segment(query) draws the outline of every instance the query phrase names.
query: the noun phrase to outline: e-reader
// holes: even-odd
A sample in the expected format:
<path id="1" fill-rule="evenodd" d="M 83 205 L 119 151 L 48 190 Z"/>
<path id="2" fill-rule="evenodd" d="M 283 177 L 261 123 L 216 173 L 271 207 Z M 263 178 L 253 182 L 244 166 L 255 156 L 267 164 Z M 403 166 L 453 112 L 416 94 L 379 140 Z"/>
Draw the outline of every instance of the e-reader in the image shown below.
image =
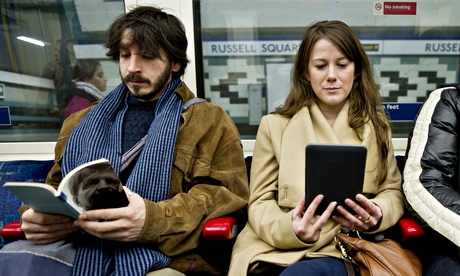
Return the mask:
<path id="1" fill-rule="evenodd" d="M 324 198 L 316 210 L 316 214 L 322 214 L 330 202 L 337 201 L 337 204 L 349 209 L 350 212 L 354 213 L 344 202 L 347 197 L 353 200 L 358 193 L 362 193 L 366 162 L 367 148 L 361 145 L 329 144 L 307 144 L 306 149 L 305 189 L 306 197 L 306 209 L 318 194 L 324 195 Z M 336 210 L 335 214 L 340 214 Z"/>

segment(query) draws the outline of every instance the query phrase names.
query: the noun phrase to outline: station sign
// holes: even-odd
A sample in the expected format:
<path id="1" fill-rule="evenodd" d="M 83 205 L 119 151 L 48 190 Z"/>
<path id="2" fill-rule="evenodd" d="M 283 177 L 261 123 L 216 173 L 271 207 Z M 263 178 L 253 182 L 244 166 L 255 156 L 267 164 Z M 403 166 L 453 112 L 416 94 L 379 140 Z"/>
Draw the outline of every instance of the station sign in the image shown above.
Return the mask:
<path id="1" fill-rule="evenodd" d="M 300 41 L 292 40 L 273 40 L 267 41 L 263 40 L 255 41 L 203 41 L 203 57 L 219 56 L 294 56 L 299 48 Z M 456 55 L 460 54 L 460 40 L 438 40 L 417 39 L 399 40 L 360 40 L 363 47 L 368 55 Z"/>
<path id="2" fill-rule="evenodd" d="M 11 120 L 10 111 L 8 106 L 0 106 L 0 126 L 7 126 L 11 125 Z"/>
<path id="3" fill-rule="evenodd" d="M 376 15 L 416 15 L 417 2 L 391 2 L 375 1 L 374 4 L 373 14 Z"/>
<path id="4" fill-rule="evenodd" d="M 382 104 L 389 117 L 390 122 L 391 121 L 413 121 L 417 115 L 422 105 L 422 103 L 410 103 L 386 102 Z"/>

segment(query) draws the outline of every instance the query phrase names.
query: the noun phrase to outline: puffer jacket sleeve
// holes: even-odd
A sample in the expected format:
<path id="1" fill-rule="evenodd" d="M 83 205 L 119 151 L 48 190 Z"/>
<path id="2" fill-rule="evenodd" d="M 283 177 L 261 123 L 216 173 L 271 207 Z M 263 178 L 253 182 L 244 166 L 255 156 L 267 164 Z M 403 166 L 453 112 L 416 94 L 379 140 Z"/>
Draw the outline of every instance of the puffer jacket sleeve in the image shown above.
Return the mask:
<path id="1" fill-rule="evenodd" d="M 460 205 L 458 157 L 459 149 L 459 143 L 458 136 L 459 132 L 460 98 L 459 91 L 453 87 L 437 89 L 431 93 L 419 112 L 408 140 L 408 145 L 406 153 L 406 161 L 404 172 L 403 190 L 411 213 L 425 224 L 460 246 Z"/>

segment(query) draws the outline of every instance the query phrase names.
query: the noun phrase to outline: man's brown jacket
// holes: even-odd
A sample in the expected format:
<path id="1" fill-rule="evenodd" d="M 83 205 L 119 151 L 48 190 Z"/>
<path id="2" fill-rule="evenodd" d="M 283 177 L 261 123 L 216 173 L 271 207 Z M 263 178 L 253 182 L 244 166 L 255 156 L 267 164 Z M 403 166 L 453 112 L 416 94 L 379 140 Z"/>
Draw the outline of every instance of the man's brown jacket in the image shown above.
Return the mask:
<path id="1" fill-rule="evenodd" d="M 230 261 L 217 257 L 224 252 L 213 252 L 212 248 L 220 248 L 214 244 L 207 248 L 208 241 L 204 242 L 201 233 L 204 223 L 210 219 L 235 213 L 246 207 L 248 196 L 248 183 L 245 162 L 240 137 L 235 125 L 223 109 L 211 103 L 205 102 L 195 104 L 185 110 L 182 114 L 175 150 L 169 199 L 157 203 L 145 200 L 147 214 L 144 229 L 137 242 L 152 245 L 158 250 L 173 258 L 169 266 L 183 272 L 198 272 L 223 273 L 217 263 Z M 55 149 L 55 164 L 49 173 L 46 182 L 57 187 L 62 179 L 60 162 L 62 158 L 67 140 L 75 127 L 94 105 L 93 106 L 73 114 L 64 121 Z M 184 83 L 176 92 L 182 97 L 184 103 L 195 96 Z M 225 255 L 229 256 L 227 251 Z"/>

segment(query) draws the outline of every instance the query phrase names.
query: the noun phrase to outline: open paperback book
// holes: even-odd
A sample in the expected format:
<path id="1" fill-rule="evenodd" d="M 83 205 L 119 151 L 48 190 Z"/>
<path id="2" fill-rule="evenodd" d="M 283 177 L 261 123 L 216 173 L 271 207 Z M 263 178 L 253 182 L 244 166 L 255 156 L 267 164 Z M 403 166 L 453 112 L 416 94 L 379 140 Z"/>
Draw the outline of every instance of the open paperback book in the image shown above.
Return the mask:
<path id="1" fill-rule="evenodd" d="M 65 215 L 76 219 L 81 212 L 88 210 L 110 208 L 115 208 L 127 206 L 129 202 L 124 190 L 121 182 L 112 167 L 109 160 L 103 158 L 80 165 L 68 173 L 62 180 L 57 190 L 53 186 L 43 183 L 21 182 L 7 182 L 3 186 L 14 194 L 25 204 L 29 206 L 35 211 L 44 213 Z"/>

